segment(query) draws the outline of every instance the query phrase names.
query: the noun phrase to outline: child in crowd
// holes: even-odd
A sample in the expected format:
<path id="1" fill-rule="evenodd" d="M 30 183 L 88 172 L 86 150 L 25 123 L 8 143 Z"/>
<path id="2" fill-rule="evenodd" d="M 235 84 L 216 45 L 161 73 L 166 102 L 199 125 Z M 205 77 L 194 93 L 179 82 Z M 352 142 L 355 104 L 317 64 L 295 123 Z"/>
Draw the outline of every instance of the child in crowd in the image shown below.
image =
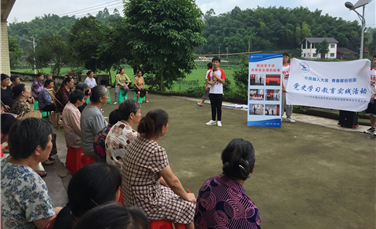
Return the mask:
<path id="1" fill-rule="evenodd" d="M 206 125 L 213 125 L 222 126 L 221 120 L 222 112 L 222 105 L 223 89 L 223 85 L 225 82 L 226 77 L 225 72 L 221 69 L 219 68 L 220 62 L 220 58 L 215 56 L 212 60 L 213 70 L 209 70 L 209 72 L 206 77 L 207 81 L 207 84 L 210 85 L 210 100 L 211 106 L 212 118 L 208 123 L 207 121 Z"/>
<path id="2" fill-rule="evenodd" d="M 210 86 L 207 81 L 206 81 L 205 90 L 205 92 L 202 98 L 202 99 L 201 103 L 198 103 L 196 104 L 202 107 L 205 101 L 209 95 L 210 90 Z M 205 76 L 205 80 L 207 78 L 206 77 L 209 73 L 211 69 L 212 71 L 213 66 L 212 68 L 212 63 L 208 63 L 207 66 L 207 71 Z"/>
<path id="3" fill-rule="evenodd" d="M 284 113 L 285 108 L 286 110 L 286 121 L 289 122 L 293 123 L 296 121 L 291 118 L 291 117 L 293 109 L 293 105 L 287 105 L 286 102 L 286 92 L 287 94 L 286 87 L 287 87 L 290 70 L 290 65 L 288 62 L 289 58 L 289 54 L 287 53 L 283 53 L 283 57 L 282 76 L 283 76 L 282 83 L 282 90 L 283 94 L 282 99 L 282 117 Z"/>
<path id="4" fill-rule="evenodd" d="M 370 117 L 371 128 L 370 128 L 364 132 L 368 134 L 372 134 L 376 136 L 375 125 L 376 127 L 376 98 L 375 100 L 376 92 L 376 68 L 375 70 L 376 64 L 376 54 L 375 56 L 374 54 L 373 59 L 374 68 L 371 68 L 371 78 L 370 76 L 371 81 L 371 85 L 374 90 L 374 92 L 373 94 L 366 110 L 366 114 L 371 116 Z"/>

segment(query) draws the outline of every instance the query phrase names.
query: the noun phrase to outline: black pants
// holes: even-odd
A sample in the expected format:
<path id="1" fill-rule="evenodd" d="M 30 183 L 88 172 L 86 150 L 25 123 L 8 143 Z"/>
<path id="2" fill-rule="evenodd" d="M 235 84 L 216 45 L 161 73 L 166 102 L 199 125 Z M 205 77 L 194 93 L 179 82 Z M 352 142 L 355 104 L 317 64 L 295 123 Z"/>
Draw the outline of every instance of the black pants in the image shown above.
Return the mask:
<path id="1" fill-rule="evenodd" d="M 210 94 L 210 99 L 212 115 L 212 120 L 214 120 L 221 121 L 222 111 L 222 94 Z M 217 120 L 216 118 L 217 115 Z"/>
<path id="2" fill-rule="evenodd" d="M 47 111 L 55 111 L 56 110 L 56 106 L 54 104 L 51 104 L 47 105 L 40 110 Z"/>

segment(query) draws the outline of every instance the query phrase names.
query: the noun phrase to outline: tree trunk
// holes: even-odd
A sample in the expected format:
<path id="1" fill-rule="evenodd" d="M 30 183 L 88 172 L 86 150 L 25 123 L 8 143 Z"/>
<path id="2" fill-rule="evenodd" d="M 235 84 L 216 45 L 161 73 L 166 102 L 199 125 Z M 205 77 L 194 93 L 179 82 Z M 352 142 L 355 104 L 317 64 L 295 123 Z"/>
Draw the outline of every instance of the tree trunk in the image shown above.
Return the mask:
<path id="1" fill-rule="evenodd" d="M 161 69 L 160 82 L 160 90 L 163 91 L 164 91 L 164 89 L 163 85 L 164 87 L 163 82 L 163 68 Z"/>

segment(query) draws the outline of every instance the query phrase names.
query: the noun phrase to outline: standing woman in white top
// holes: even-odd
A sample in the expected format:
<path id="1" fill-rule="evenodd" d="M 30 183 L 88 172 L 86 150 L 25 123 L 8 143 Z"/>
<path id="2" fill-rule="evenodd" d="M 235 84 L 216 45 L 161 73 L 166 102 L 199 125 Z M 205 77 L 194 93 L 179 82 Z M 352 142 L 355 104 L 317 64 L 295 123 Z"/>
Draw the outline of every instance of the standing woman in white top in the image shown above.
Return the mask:
<path id="1" fill-rule="evenodd" d="M 88 71 L 87 73 L 87 77 L 84 82 L 85 83 L 89 86 L 90 89 L 96 87 L 94 86 L 98 86 L 97 85 L 96 81 L 94 77 L 94 72 L 92 71 Z"/>

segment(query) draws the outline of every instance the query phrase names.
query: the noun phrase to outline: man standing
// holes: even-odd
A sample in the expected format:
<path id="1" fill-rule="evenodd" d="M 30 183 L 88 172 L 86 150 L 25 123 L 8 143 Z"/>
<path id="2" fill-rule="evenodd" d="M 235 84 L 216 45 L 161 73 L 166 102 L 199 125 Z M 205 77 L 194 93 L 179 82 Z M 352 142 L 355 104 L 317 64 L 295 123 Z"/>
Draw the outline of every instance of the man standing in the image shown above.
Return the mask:
<path id="1" fill-rule="evenodd" d="M 373 134 L 376 136 L 375 126 L 376 124 L 376 101 L 375 97 L 376 93 L 376 68 L 375 70 L 376 64 L 376 54 L 375 56 L 374 54 L 373 59 L 374 68 L 371 68 L 370 83 L 374 90 L 374 94 L 371 96 L 371 100 L 366 110 L 366 114 L 371 116 L 370 117 L 371 128 L 370 128 L 364 132 L 368 134 Z"/>
<path id="2" fill-rule="evenodd" d="M 289 122 L 293 123 L 296 121 L 291 118 L 291 117 L 293 109 L 293 105 L 287 105 L 286 102 L 286 93 L 287 93 L 286 89 L 288 81 L 290 69 L 290 65 L 288 62 L 289 58 L 289 54 L 287 53 L 283 53 L 283 58 L 282 75 L 283 79 L 282 80 L 282 89 L 283 93 L 282 100 L 282 117 L 284 113 L 285 108 L 286 110 L 286 117 L 287 115 L 286 121 Z"/>

